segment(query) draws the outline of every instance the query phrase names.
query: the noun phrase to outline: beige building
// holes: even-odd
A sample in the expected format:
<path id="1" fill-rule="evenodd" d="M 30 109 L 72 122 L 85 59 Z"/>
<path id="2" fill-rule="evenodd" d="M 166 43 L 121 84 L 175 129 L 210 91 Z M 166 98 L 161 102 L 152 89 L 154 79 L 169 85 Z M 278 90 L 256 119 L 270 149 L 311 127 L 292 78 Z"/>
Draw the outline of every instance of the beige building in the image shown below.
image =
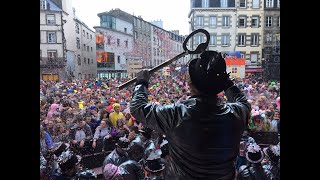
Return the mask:
<path id="1" fill-rule="evenodd" d="M 97 74 L 96 52 L 95 37 L 95 32 L 89 28 L 86 24 L 76 17 L 76 10 L 72 6 L 72 0 L 53 0 L 64 12 L 63 18 L 64 22 L 63 29 L 66 41 L 66 61 L 67 59 L 65 70 L 66 77 L 69 79 L 79 79 L 79 80 L 92 78 L 96 78 Z"/>
<path id="2" fill-rule="evenodd" d="M 121 78 L 131 76 L 133 75 L 142 68 L 152 68 L 177 55 L 183 51 L 182 45 L 184 37 L 179 35 L 177 31 L 170 32 L 144 20 L 141 16 L 135 16 L 123 11 L 119 9 L 113 9 L 109 11 L 97 14 L 100 19 L 100 26 L 95 26 L 97 41 L 97 51 L 98 73 L 98 78 Z"/>
<path id="3" fill-rule="evenodd" d="M 221 52 L 231 52 L 235 51 L 236 42 L 235 34 L 236 36 L 236 26 L 237 22 L 235 0 L 191 0 L 191 9 L 189 14 L 190 32 L 200 28 L 205 29 L 210 33 L 209 50 L 213 50 Z M 190 43 L 194 50 L 198 44 L 206 41 L 205 36 L 200 33 L 194 37 L 194 38 Z"/>
<path id="4" fill-rule="evenodd" d="M 64 69 L 66 64 L 65 51 L 65 47 L 63 29 L 63 25 L 62 16 L 64 13 L 61 8 L 60 8 L 54 3 L 50 0 L 40 0 L 40 78 L 44 80 L 60 80 L 66 78 Z"/>
<path id="5" fill-rule="evenodd" d="M 246 58 L 246 72 L 262 72 L 262 62 L 261 64 L 262 56 L 262 48 L 264 40 L 263 32 L 264 22 L 263 0 L 237 0 L 236 6 L 237 8 L 236 14 L 237 18 L 236 39 L 236 51 L 240 51 L 242 58 Z"/>
<path id="6" fill-rule="evenodd" d="M 137 73 L 141 71 L 143 68 L 143 61 L 133 60 L 129 60 L 131 61 L 127 61 L 127 69 L 128 77 L 131 78 L 135 77 Z"/>
<path id="7" fill-rule="evenodd" d="M 96 32 L 96 45 L 97 49 L 96 49 L 98 69 L 98 78 L 123 78 L 128 77 L 127 68 L 128 70 L 128 61 L 134 60 L 141 61 L 141 56 L 137 53 L 132 53 L 135 44 L 133 38 L 139 36 L 133 30 L 133 20 L 132 15 L 118 9 L 114 9 L 106 12 L 99 13 L 98 16 L 100 19 L 100 26 L 95 26 L 94 28 Z M 140 51 L 146 52 L 144 48 L 139 48 Z"/>
<path id="8" fill-rule="evenodd" d="M 75 18 L 73 22 L 74 22 L 75 32 L 76 36 L 75 40 L 76 40 L 75 44 L 72 46 L 76 47 L 75 54 L 76 57 L 74 73 L 75 77 L 80 80 L 83 79 L 97 78 L 97 71 L 96 50 L 95 31 L 91 30 L 86 24 L 79 20 L 80 19 Z"/>

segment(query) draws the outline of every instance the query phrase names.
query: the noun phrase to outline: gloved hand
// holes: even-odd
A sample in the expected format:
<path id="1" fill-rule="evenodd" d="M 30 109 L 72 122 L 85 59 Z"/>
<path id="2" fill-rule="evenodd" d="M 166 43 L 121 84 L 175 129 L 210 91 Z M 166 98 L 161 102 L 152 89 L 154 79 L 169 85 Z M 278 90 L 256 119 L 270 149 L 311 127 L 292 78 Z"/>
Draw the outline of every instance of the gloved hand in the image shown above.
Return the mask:
<path id="1" fill-rule="evenodd" d="M 229 75 L 230 76 L 229 74 L 231 73 L 228 73 L 225 78 L 225 84 L 224 91 L 228 89 L 229 88 L 234 85 L 234 82 L 230 79 Z"/>
<path id="2" fill-rule="evenodd" d="M 142 84 L 146 86 L 148 88 L 149 81 L 150 77 L 150 74 L 148 70 L 143 70 L 138 73 L 137 74 L 137 80 L 136 85 Z"/>

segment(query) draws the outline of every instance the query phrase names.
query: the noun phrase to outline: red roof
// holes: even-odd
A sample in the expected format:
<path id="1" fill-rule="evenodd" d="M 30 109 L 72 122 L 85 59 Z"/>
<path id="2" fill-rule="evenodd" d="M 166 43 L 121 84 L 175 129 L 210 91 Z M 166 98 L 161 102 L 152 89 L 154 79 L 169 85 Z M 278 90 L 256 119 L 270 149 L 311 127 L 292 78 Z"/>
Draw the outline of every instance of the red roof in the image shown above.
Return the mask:
<path id="1" fill-rule="evenodd" d="M 234 65 L 245 65 L 245 59 L 241 58 L 226 58 L 225 61 L 227 66 Z"/>

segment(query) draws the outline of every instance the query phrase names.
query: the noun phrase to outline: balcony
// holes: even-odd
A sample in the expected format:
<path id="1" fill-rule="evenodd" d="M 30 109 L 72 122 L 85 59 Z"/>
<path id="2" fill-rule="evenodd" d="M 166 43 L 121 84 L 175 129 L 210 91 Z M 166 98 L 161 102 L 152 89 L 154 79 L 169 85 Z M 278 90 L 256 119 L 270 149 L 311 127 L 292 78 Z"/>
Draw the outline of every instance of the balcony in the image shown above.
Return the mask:
<path id="1" fill-rule="evenodd" d="M 40 59 L 40 68 L 64 68 L 66 65 L 66 60 L 63 59 L 65 58 L 60 57 L 62 58 L 51 58 L 43 57 L 41 58 Z"/>
<path id="2" fill-rule="evenodd" d="M 103 62 L 99 63 L 98 61 L 97 66 L 99 68 L 113 69 L 114 71 L 115 67 L 115 63 L 113 62 Z"/>

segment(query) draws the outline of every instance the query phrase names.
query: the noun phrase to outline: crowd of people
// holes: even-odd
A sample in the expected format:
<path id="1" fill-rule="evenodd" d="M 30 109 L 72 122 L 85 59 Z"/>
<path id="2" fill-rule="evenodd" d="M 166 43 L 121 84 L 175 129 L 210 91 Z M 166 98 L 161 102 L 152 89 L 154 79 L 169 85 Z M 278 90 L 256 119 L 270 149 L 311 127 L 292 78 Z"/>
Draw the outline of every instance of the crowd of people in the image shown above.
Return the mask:
<path id="1" fill-rule="evenodd" d="M 42 179 L 59 179 L 75 177 L 80 177 L 82 171 L 80 166 L 81 156 L 93 152 L 97 152 L 101 145 L 102 151 L 109 152 L 101 165 L 104 179 L 171 179 L 175 177 L 168 177 L 165 172 L 166 160 L 170 159 L 170 155 L 167 150 L 168 142 L 165 135 L 147 127 L 130 113 L 130 103 L 132 99 L 133 85 L 120 91 L 116 87 L 129 79 L 89 79 L 83 80 L 61 81 L 57 82 L 49 81 L 40 81 L 40 175 Z M 246 96 L 252 108 L 247 129 L 240 146 L 239 155 L 236 163 L 237 179 L 245 179 L 258 172 L 261 179 L 279 179 L 280 157 L 280 143 L 262 147 L 255 143 L 254 139 L 249 136 L 248 132 L 276 132 L 280 135 L 280 82 L 274 81 L 265 82 L 261 77 L 247 77 L 243 79 L 238 78 L 233 81 Z M 160 72 L 153 75 L 150 80 L 148 100 L 161 105 L 184 101 L 190 97 L 189 85 L 184 72 L 172 71 L 170 75 L 166 76 Z M 227 101 L 226 95 L 222 91 L 217 97 L 222 101 Z"/>

